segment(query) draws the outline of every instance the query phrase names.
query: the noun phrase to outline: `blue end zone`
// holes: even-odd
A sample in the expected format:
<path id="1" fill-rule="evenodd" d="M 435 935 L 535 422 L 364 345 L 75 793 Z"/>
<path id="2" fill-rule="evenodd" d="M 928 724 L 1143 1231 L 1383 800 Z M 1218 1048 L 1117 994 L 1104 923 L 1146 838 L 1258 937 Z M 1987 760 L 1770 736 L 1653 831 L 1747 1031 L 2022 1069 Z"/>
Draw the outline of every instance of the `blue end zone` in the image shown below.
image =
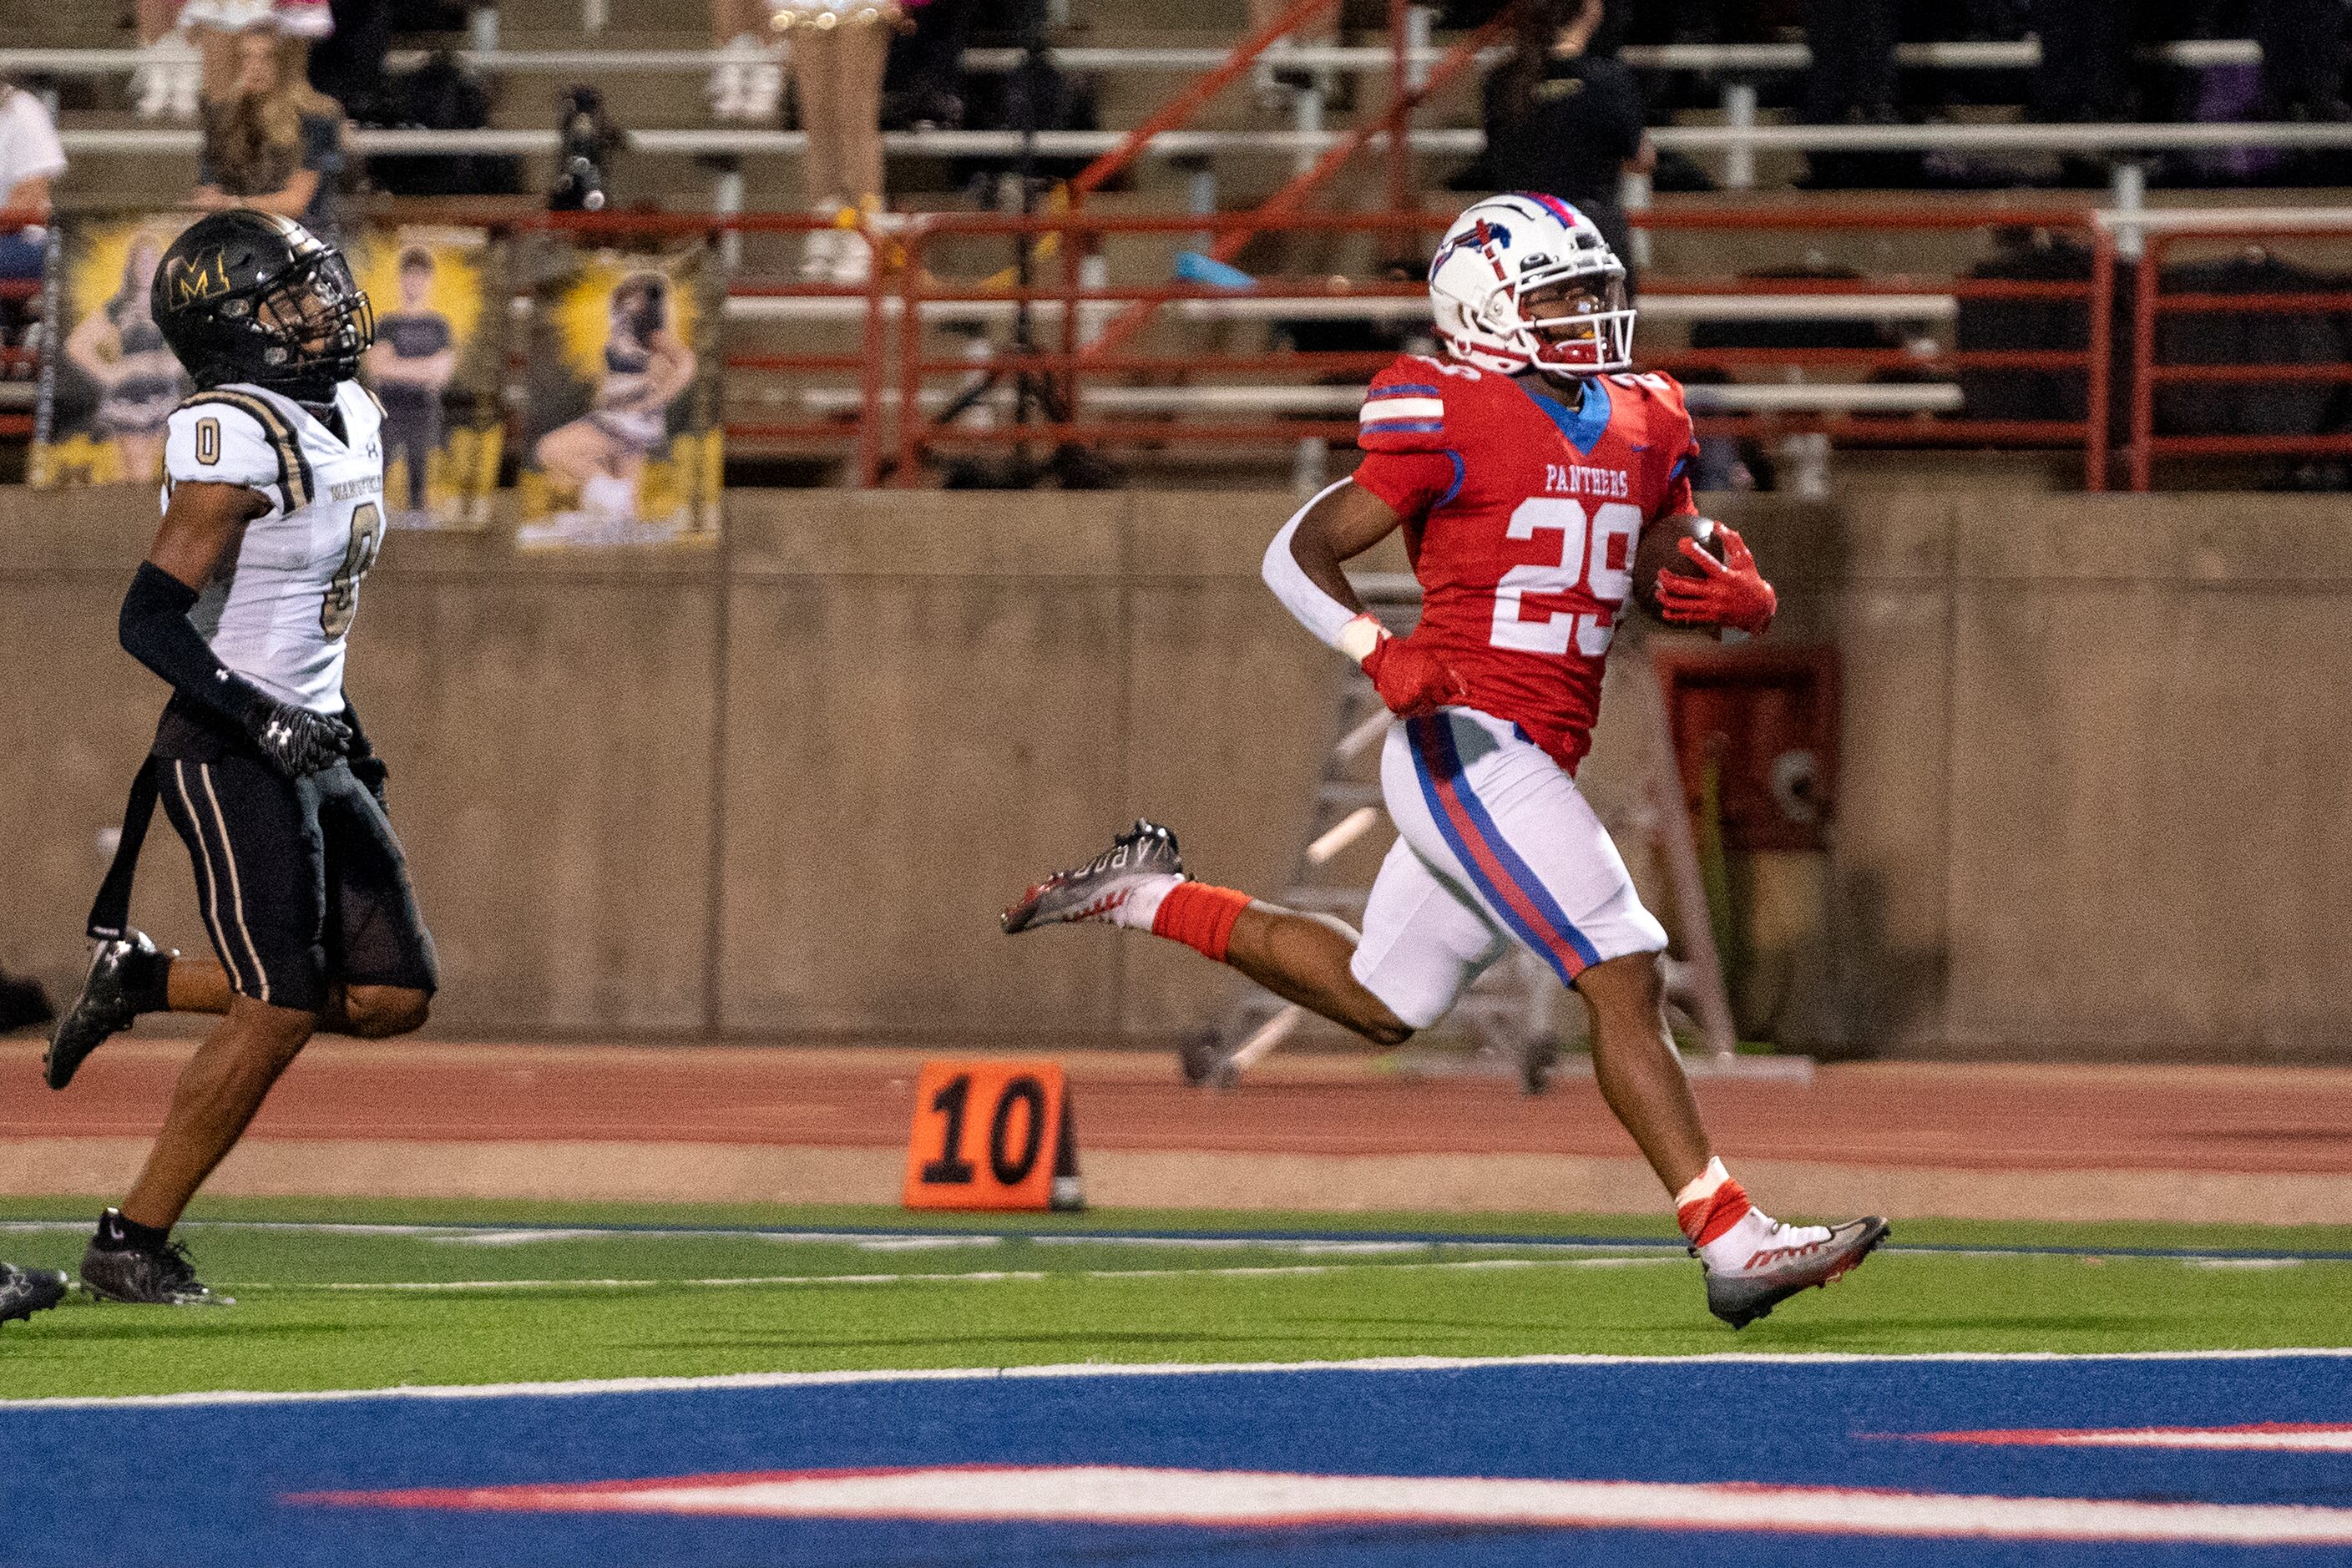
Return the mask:
<path id="1" fill-rule="evenodd" d="M 2352 1358 L 2241 1358 L 1634 1363 L 903 1382 L 447 1401 L 381 1399 L 275 1405 L 0 1410 L 0 1562 L 370 1563 L 803 1563 L 846 1564 L 1055 1563 L 1685 1564 L 1716 1554 L 1749 1565 L 2084 1564 L 2343 1563 L 2344 1550 L 1930 1542 L 1790 1534 L 1347 1526 L 1271 1532 L 1097 1526 L 926 1524 L 375 1510 L 280 1503 L 285 1493 L 861 1467 L 1103 1464 L 1400 1476 L 1453 1475 L 1816 1485 L 2005 1495 L 2352 1506 L 2352 1454 L 1976 1447 L 1887 1440 L 1879 1435 L 1943 1430 L 2345 1422 L 2352 1409 Z"/>

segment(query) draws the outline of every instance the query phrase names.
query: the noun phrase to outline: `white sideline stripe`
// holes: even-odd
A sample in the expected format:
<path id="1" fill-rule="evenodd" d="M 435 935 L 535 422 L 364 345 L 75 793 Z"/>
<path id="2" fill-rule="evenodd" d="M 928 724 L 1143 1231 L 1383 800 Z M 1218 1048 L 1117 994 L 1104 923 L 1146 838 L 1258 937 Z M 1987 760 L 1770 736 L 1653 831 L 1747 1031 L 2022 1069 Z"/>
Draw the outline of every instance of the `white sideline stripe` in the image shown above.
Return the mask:
<path id="1" fill-rule="evenodd" d="M 686 1239 L 838 1246 L 871 1252 L 993 1246 L 1017 1241 L 1033 1246 L 1291 1252 L 1302 1255 L 1394 1252 L 1525 1252 L 1587 1254 L 1639 1250 L 1682 1255 L 1680 1238 L 1449 1238 L 1353 1240 L 1332 1237 L 1140 1235 L 1117 1232 L 994 1233 L 982 1232 L 907 1233 L 681 1226 L 583 1226 L 526 1229 L 464 1222 L 442 1223 L 197 1220 L 182 1222 L 181 1230 L 331 1235 L 421 1239 L 446 1245 L 518 1246 L 535 1241 L 627 1242 Z M 2184 1251 L 2141 1255 L 2126 1246 L 2109 1253 L 2087 1247 L 2057 1252 L 2035 1246 L 1912 1246 L 1893 1240 L 1881 1252 L 1919 1258 L 2075 1260 L 2090 1257 L 2118 1264 L 2171 1264 L 2207 1268 L 2278 1268 L 2316 1265 L 2345 1266 L 2345 1258 L 2294 1256 L 2249 1258 Z M 83 1234 L 91 1228 L 88 1219 L 0 1221 L 0 1235 Z"/>
<path id="2" fill-rule="evenodd" d="M 587 1226 L 523 1230 L 395 1222 L 184 1221 L 179 1229 L 373 1237 L 420 1240 L 446 1246 L 508 1247 L 558 1242 L 591 1243 L 714 1239 L 793 1245 L 830 1245 L 873 1252 L 994 1247 L 1015 1240 L 1036 1247 L 1112 1247 L 1135 1249 L 1276 1251 L 1303 1255 L 1397 1255 L 1428 1252 L 1534 1252 L 1585 1254 L 1624 1251 L 1682 1253 L 1682 1243 L 1641 1238 L 1563 1240 L 1537 1237 L 1517 1239 L 1345 1239 L 1330 1237 L 1202 1237 L 1079 1232 L 1029 1234 L 981 1233 L 898 1234 L 733 1228 Z M 75 1220 L 0 1220 L 0 1235 L 87 1234 L 92 1222 Z M 2007 1256 L 1996 1248 L 1982 1256 Z"/>
<path id="3" fill-rule="evenodd" d="M 1114 1232 L 1006 1233 L 890 1233 L 708 1227 L 570 1226 L 527 1229 L 448 1224 L 408 1223 L 197 1220 L 182 1222 L 182 1230 L 332 1235 L 415 1239 L 451 1246 L 506 1247 L 560 1242 L 625 1242 L 712 1239 L 796 1245 L 830 1245 L 873 1252 L 991 1247 L 1014 1241 L 1042 1247 L 1107 1247 L 1185 1250 L 1276 1251 L 1307 1254 L 1401 1254 L 1438 1251 L 1520 1251 L 1588 1253 L 1631 1250 L 1682 1252 L 1682 1242 L 1638 1237 L 1564 1240 L 1537 1236 L 1517 1239 L 1349 1239 L 1335 1237 L 1132 1235 Z M 65 1220 L 0 1220 L 0 1234 L 86 1234 L 92 1226 L 88 1219 Z"/>
<path id="4" fill-rule="evenodd" d="M 591 1226 L 446 1231 L 418 1237 L 439 1246 L 498 1248 L 551 1243 L 609 1241 L 632 1237 L 694 1236 L 717 1235 L 749 1240 L 804 1243 L 812 1237 L 781 1233 L 719 1232 L 628 1232 Z M 961 1234 L 850 1237 L 835 1236 L 821 1238 L 854 1246 L 856 1250 L 869 1252 L 898 1252 L 991 1247 L 1002 1245 L 1004 1238 L 999 1236 Z"/>
<path id="5" fill-rule="evenodd" d="M 1792 1531 L 1863 1536 L 2280 1545 L 2352 1544 L 2352 1510 L 2305 1506 L 1948 1494 L 1801 1486 L 1442 1477 L 1340 1476 L 1074 1465 L 1050 1468 L 945 1468 L 886 1473 L 713 1478 L 709 1484 L 656 1484 L 642 1488 L 531 1486 L 402 1494 L 323 1494 L 302 1501 L 503 1510 L 751 1517 L 1065 1522 L 1258 1528 L 1338 1524 L 1499 1525 L 1661 1531 Z"/>
<path id="6" fill-rule="evenodd" d="M 1555 1354 L 1478 1357 L 1413 1356 L 1286 1363 L 1097 1363 L 962 1368 L 883 1369 L 740 1373 L 304 1391 L 196 1391 L 163 1394 L 0 1399 L 0 1410 L 124 1409 L 293 1405 L 385 1400 L 460 1400 L 764 1390 L 851 1384 L 1034 1379 L 1048 1380 L 1244 1374 L 1389 1373 L 1544 1367 L 1696 1366 L 2052 1363 L 2352 1359 L 2352 1347 L 2284 1347 L 2281 1348 L 2092 1352 L 1713 1352 L 1685 1355 Z"/>
<path id="7" fill-rule="evenodd" d="M 1684 1260 L 1669 1255 L 1612 1258 L 1472 1259 L 1389 1264 L 1352 1263 L 1179 1268 L 818 1274 L 665 1279 L 546 1279 L 462 1281 L 228 1282 L 244 1290 L 349 1292 L 484 1292 L 583 1289 L 742 1288 L 769 1286 L 1026 1282 L 1078 1279 L 1108 1279 L 1184 1278 L 1299 1277 L 1374 1269 L 1389 1271 L 1637 1267 L 1678 1264 Z"/>

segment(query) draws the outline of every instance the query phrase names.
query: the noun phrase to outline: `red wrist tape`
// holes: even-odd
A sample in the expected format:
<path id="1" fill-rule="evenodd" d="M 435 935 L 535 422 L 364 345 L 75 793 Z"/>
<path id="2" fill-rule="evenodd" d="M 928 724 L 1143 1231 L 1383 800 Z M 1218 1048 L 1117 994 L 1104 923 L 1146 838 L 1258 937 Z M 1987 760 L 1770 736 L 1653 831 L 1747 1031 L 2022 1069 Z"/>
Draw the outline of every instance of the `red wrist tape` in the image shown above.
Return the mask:
<path id="1" fill-rule="evenodd" d="M 1186 880 L 1168 891 L 1153 919 L 1153 934 L 1188 944 L 1210 959 L 1223 962 L 1232 930 L 1241 912 L 1251 901 L 1250 896 L 1237 890 Z"/>

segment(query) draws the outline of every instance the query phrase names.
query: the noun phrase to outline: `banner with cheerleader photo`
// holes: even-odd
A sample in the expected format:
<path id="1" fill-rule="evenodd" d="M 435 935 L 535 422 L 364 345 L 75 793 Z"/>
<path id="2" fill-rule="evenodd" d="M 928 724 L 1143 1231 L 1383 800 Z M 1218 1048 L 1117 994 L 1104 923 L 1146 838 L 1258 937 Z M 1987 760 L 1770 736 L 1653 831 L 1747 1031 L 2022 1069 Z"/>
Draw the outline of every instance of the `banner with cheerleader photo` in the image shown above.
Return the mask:
<path id="1" fill-rule="evenodd" d="M 55 222 L 45 293 L 44 318 L 57 333 L 44 354 L 33 444 L 28 458 L 27 482 L 38 487 L 129 482 L 160 486 L 168 416 L 180 401 L 194 390 L 152 320 L 149 292 L 163 253 L 194 215 L 173 214 L 145 216 L 67 216 Z"/>
<path id="2" fill-rule="evenodd" d="M 545 247 L 539 254 L 528 376 L 527 441 L 520 483 L 519 544 L 526 549 L 716 542 L 719 532 L 723 443 L 717 337 L 724 280 L 707 246 L 662 255 Z"/>
<path id="3" fill-rule="evenodd" d="M 386 511 L 394 527 L 474 530 L 488 526 L 505 439 L 501 394 L 508 342 L 506 302 L 510 294 L 503 248 L 480 229 L 415 226 L 373 226 L 346 245 L 347 258 L 374 308 L 375 342 L 363 359 L 362 379 L 383 405 Z"/>

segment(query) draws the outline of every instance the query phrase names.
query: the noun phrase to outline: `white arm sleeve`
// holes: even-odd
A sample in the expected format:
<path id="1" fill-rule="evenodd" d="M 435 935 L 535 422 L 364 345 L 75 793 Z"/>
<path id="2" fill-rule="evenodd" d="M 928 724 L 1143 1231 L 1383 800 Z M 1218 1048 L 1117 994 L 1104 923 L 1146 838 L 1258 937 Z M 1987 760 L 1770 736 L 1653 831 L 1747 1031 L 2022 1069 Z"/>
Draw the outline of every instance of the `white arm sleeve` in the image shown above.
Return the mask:
<path id="1" fill-rule="evenodd" d="M 1336 650 L 1346 651 L 1341 641 L 1341 631 L 1361 613 L 1338 601 L 1312 580 L 1299 565 L 1291 547 L 1300 522 L 1313 507 L 1350 481 L 1343 479 L 1326 488 L 1296 512 L 1272 540 L 1262 560 L 1262 578 L 1286 608 L 1317 638 Z"/>

